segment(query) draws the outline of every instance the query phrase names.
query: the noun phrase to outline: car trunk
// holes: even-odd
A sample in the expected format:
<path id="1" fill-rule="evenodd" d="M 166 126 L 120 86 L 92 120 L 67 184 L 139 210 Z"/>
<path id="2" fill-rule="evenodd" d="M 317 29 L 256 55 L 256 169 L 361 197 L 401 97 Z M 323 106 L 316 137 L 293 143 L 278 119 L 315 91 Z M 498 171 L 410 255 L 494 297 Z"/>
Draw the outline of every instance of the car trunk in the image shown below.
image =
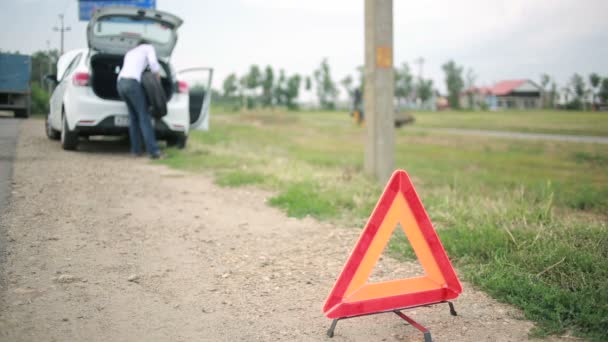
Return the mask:
<path id="1" fill-rule="evenodd" d="M 92 56 L 90 60 L 91 70 L 91 81 L 92 89 L 98 97 L 105 99 L 116 100 L 120 100 L 116 86 L 118 74 L 122 65 L 124 56 L 104 54 L 99 53 Z M 174 85 L 171 80 L 169 68 L 167 64 L 159 60 L 159 63 L 163 70 L 161 70 L 161 82 L 166 94 L 167 100 L 169 102 L 174 89 Z"/>

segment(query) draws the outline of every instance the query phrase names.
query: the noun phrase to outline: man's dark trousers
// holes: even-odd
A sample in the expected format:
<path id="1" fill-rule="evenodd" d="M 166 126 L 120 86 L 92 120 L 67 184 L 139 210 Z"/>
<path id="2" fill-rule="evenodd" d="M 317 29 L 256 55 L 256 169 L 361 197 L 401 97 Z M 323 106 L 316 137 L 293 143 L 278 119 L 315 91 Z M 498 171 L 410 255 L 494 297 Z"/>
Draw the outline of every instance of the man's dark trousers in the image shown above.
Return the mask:
<path id="1" fill-rule="evenodd" d="M 128 78 L 119 78 L 117 85 L 118 93 L 127 105 L 129 113 L 129 133 L 131 145 L 131 153 L 138 155 L 143 154 L 141 138 L 142 135 L 145 144 L 146 150 L 151 157 L 157 157 L 160 153 L 154 132 L 151 122 L 151 116 L 147 109 L 147 101 L 142 86 L 137 80 Z"/>

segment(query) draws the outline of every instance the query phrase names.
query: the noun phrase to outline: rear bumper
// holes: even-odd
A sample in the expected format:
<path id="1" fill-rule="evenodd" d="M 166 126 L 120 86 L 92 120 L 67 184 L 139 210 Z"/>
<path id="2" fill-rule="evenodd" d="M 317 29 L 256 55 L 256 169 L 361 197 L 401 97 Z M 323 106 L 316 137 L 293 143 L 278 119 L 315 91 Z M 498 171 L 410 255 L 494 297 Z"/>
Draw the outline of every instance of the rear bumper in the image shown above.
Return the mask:
<path id="1" fill-rule="evenodd" d="M 76 130 L 80 136 L 105 135 L 121 135 L 128 134 L 128 126 L 117 126 L 115 123 L 115 116 L 109 116 L 94 125 L 76 125 Z M 153 127 L 157 138 L 164 138 L 175 135 L 180 133 L 185 134 L 183 131 L 173 130 L 162 120 L 153 120 Z"/>
<path id="2" fill-rule="evenodd" d="M 64 104 L 67 121 L 71 130 L 76 130 L 82 135 L 118 135 L 128 133 L 128 127 L 115 125 L 115 117 L 128 117 L 128 110 L 126 104 L 121 101 L 101 99 L 95 95 L 90 87 L 76 87 L 67 92 Z M 174 94 L 171 99 L 167 104 L 168 112 L 162 119 L 156 120 L 154 125 L 156 133 L 160 137 L 177 133 L 187 134 L 189 130 L 189 113 L 188 109 L 189 103 L 187 94 Z"/>

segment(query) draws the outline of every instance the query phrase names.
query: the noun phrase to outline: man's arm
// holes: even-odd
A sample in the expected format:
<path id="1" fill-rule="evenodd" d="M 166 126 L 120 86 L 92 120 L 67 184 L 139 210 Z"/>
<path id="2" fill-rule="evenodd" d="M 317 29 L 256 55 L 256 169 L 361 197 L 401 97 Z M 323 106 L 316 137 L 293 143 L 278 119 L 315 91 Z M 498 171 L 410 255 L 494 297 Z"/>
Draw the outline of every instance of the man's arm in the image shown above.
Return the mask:
<path id="1" fill-rule="evenodd" d="M 155 50 L 153 46 L 149 44 L 149 49 L 147 49 L 147 53 L 146 55 L 148 63 L 152 72 L 156 75 L 157 79 L 161 80 L 160 79 L 160 65 L 156 56 Z"/>

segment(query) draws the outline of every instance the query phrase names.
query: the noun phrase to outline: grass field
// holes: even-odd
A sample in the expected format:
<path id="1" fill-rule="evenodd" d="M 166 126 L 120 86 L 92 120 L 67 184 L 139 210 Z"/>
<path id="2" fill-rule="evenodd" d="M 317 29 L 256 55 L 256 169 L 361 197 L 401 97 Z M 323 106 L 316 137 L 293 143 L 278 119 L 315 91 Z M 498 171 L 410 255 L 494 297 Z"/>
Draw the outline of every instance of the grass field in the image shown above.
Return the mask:
<path id="1" fill-rule="evenodd" d="M 446 127 L 453 128 L 496 130 L 519 132 L 528 132 L 575 135 L 608 136 L 608 113 L 602 112 L 551 111 L 538 111 L 470 112 L 459 111 L 449 112 L 422 112 L 416 113 L 416 126 L 430 128 L 442 128 Z"/>
<path id="2" fill-rule="evenodd" d="M 598 340 L 608 340 L 608 213 L 608 149 L 606 145 L 517 140 L 445 134 L 408 127 L 396 131 L 396 166 L 408 171 L 449 255 L 457 267 L 460 276 L 498 299 L 519 306 L 528 318 L 539 322 L 535 335 L 570 333 Z M 362 169 L 364 129 L 354 126 L 346 113 L 259 113 L 214 115 L 210 132 L 194 132 L 185 151 L 168 150 L 170 157 L 161 162 L 177 168 L 212 173 L 221 186 L 253 185 L 277 192 L 269 203 L 285 210 L 289 216 L 302 217 L 308 215 L 344 226 L 362 228 L 382 190 L 382 186 L 364 175 Z M 496 130 L 508 130 L 514 120 L 522 127 L 538 127 L 538 131 L 558 133 L 574 132 L 568 124 L 544 124 L 536 118 L 528 125 L 510 117 L 530 118 L 538 113 L 486 113 L 494 117 L 487 127 Z M 470 117 L 479 113 L 421 113 L 416 115 L 416 127 L 453 127 L 454 123 L 474 122 Z M 595 127 L 599 133 L 608 125 L 608 115 L 598 118 L 592 115 L 587 122 L 582 113 L 578 123 L 588 135 Z M 389 249 L 398 258 L 412 258 L 408 243 L 401 238 L 392 243 Z M 440 114 L 450 116 L 442 126 Z M 487 126 L 477 125 L 462 127 L 480 129 Z"/>

